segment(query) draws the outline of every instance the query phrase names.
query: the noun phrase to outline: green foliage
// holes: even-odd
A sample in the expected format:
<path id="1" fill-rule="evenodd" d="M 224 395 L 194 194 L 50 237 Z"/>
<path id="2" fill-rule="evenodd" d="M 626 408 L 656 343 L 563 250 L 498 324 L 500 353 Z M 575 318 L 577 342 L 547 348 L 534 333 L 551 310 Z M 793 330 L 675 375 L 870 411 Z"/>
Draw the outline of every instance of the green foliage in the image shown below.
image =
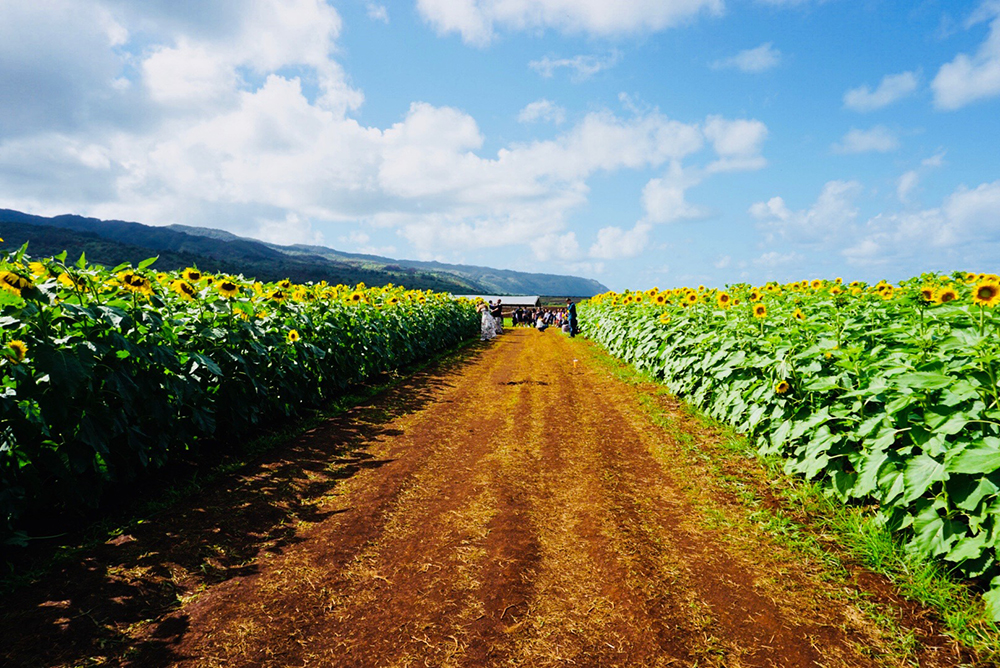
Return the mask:
<path id="1" fill-rule="evenodd" d="M 31 510 L 93 506 L 109 484 L 132 481 L 207 442 L 239 441 L 263 423 L 330 400 L 352 384 L 425 358 L 479 334 L 474 306 L 436 293 L 385 288 L 253 283 L 239 277 L 202 275 L 194 270 L 168 274 L 151 272 L 153 259 L 109 271 L 81 260 L 67 265 L 64 256 L 30 263 L 24 248 L 0 257 L 0 492 L 1 539 L 16 543 L 24 535 L 16 531 L 18 519 Z"/>
<path id="2" fill-rule="evenodd" d="M 786 472 L 820 482 L 828 495 L 847 503 L 872 505 L 881 521 L 902 537 L 911 553 L 936 558 L 961 575 L 995 583 L 986 598 L 995 619 L 1000 619 L 1000 569 L 996 560 L 1000 534 L 1000 388 L 997 383 L 1000 354 L 999 321 L 990 308 L 999 297 L 995 277 L 972 277 L 972 286 L 930 275 L 901 283 L 901 287 L 852 285 L 852 290 L 828 281 L 756 288 L 735 285 L 730 292 L 691 290 L 603 295 L 579 307 L 583 331 L 615 355 L 661 379 L 675 393 L 754 439 L 761 453 L 784 456 Z"/>

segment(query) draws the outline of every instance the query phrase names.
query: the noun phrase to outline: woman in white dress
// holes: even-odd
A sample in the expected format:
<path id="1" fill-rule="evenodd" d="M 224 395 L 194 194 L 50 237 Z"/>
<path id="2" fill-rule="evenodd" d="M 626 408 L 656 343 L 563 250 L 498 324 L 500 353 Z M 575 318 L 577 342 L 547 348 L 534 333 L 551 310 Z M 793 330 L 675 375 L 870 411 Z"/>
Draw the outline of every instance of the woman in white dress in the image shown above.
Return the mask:
<path id="1" fill-rule="evenodd" d="M 491 340 L 496 337 L 497 333 L 495 320 L 491 314 L 487 304 L 482 303 L 477 306 L 477 311 L 481 313 L 481 340 L 486 341 Z"/>

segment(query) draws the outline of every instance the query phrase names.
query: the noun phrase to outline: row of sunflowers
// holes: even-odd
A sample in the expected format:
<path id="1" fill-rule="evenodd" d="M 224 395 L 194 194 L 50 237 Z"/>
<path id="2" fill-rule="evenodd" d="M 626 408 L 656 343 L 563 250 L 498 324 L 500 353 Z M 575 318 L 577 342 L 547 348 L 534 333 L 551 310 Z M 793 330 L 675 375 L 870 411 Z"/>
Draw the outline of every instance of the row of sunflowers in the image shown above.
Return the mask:
<path id="1" fill-rule="evenodd" d="M 939 559 L 962 576 L 992 583 L 985 600 L 994 618 L 1000 620 L 1000 390 L 1000 319 L 993 307 L 1000 303 L 1000 280 L 996 275 L 960 273 L 949 275 L 928 274 L 896 284 L 817 280 L 759 286 L 735 285 L 719 290 L 704 287 L 603 294 L 580 307 L 583 332 L 615 355 L 662 380 L 673 392 L 754 439 L 761 453 L 785 457 L 785 472 L 820 481 L 828 493 L 847 503 L 866 504 L 906 542 L 908 550 Z"/>
<path id="2" fill-rule="evenodd" d="M 0 256 L 0 527 L 9 543 L 24 540 L 17 519 L 37 510 L 92 505 L 110 485 L 132 481 L 178 457 L 189 457 L 207 443 L 236 442 L 275 417 L 298 415 L 305 407 L 319 406 L 349 386 L 434 355 L 479 334 L 474 305 L 442 294 L 401 288 L 256 282 L 236 276 L 212 276 L 191 267 L 181 272 L 152 272 L 152 261 L 109 269 L 87 264 L 85 257 L 70 265 L 64 256 L 32 260 L 23 249 Z"/>

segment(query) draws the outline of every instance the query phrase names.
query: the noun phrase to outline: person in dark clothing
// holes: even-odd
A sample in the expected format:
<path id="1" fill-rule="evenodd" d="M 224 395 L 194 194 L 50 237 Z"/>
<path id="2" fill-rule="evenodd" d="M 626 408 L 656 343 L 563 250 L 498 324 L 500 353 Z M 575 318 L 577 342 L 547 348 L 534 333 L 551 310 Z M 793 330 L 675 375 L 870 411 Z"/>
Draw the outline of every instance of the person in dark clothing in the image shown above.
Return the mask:
<path id="1" fill-rule="evenodd" d="M 567 313 L 569 321 L 569 333 L 570 337 L 574 337 L 578 330 L 576 307 L 571 298 L 566 298 L 567 308 Z"/>
<path id="2" fill-rule="evenodd" d="M 503 312 L 500 298 L 495 303 L 490 309 L 493 316 L 497 323 L 497 333 L 503 333 Z"/>

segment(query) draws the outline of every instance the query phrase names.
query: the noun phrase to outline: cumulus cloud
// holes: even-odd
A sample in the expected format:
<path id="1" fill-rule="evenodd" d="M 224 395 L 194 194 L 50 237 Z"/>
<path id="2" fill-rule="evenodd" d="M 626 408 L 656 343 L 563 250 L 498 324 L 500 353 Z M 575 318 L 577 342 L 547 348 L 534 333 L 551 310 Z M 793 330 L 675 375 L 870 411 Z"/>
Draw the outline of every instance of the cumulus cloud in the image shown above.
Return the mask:
<path id="1" fill-rule="evenodd" d="M 1000 181 L 982 184 L 974 188 L 960 187 L 945 199 L 940 207 L 876 216 L 867 221 L 857 241 L 844 251 L 846 258 L 856 264 L 889 264 L 902 257 L 925 256 L 939 266 L 928 266 L 929 270 L 953 268 L 995 256 L 1000 236 Z"/>
<path id="2" fill-rule="evenodd" d="M 529 63 L 529 67 L 539 73 L 542 77 L 549 78 L 553 77 L 556 71 L 562 68 L 571 70 L 571 78 L 575 81 L 583 81 L 600 72 L 615 66 L 621 60 L 621 53 L 616 50 L 605 56 L 585 55 L 578 55 L 572 58 L 554 58 L 547 56 Z"/>
<path id="3" fill-rule="evenodd" d="M 674 162 L 664 177 L 651 179 L 644 187 L 642 193 L 642 203 L 645 214 L 644 221 L 652 223 L 665 223 L 702 218 L 709 214 L 706 208 L 689 203 L 686 199 L 686 190 L 700 182 L 699 178 L 684 171 L 678 162 Z"/>
<path id="4" fill-rule="evenodd" d="M 857 181 L 834 181 L 826 182 L 816 202 L 810 208 L 796 211 L 790 210 L 781 197 L 777 196 L 765 202 L 754 203 L 750 208 L 750 214 L 758 220 L 758 225 L 768 242 L 785 241 L 808 246 L 821 246 L 842 238 L 849 233 L 859 214 L 855 201 L 864 189 Z"/>
<path id="5" fill-rule="evenodd" d="M 766 125 L 759 121 L 751 119 L 742 119 L 728 120 L 720 116 L 712 115 L 707 118 L 704 129 L 705 135 L 720 158 L 708 166 L 708 171 L 713 172 L 750 170 L 760 169 L 766 165 L 766 161 L 760 153 L 768 132 Z"/>
<path id="6" fill-rule="evenodd" d="M 865 112 L 883 108 L 909 95 L 915 91 L 918 85 L 917 73 L 908 71 L 893 75 L 886 75 L 875 90 L 866 85 L 847 91 L 844 96 L 844 106 L 855 111 Z"/>
<path id="7" fill-rule="evenodd" d="M 429 24 L 441 34 L 458 33 L 465 43 L 478 46 L 489 45 L 499 28 L 510 30 L 534 30 L 550 28 L 569 33 L 582 33 L 593 36 L 607 37 L 657 31 L 675 26 L 693 19 L 701 14 L 720 15 L 724 8 L 724 0 L 622 0 L 612 3 L 605 0 L 521 0 L 514 2 L 503 0 L 417 0 L 418 11 Z"/>
<path id="8" fill-rule="evenodd" d="M 832 149 L 835 153 L 846 154 L 855 154 L 871 152 L 878 152 L 885 153 L 894 151 L 899 148 L 899 141 L 893 132 L 884 126 L 879 125 L 868 130 L 852 129 L 845 134 L 841 141 L 833 145 Z"/>
<path id="9" fill-rule="evenodd" d="M 731 57 L 715 61 L 710 65 L 714 69 L 736 69 L 748 73 L 759 73 L 774 68 L 781 62 L 781 52 L 774 48 L 772 42 L 767 42 L 755 48 L 744 50 Z"/>
<path id="10" fill-rule="evenodd" d="M 652 227 L 649 223 L 640 222 L 628 231 L 616 226 L 611 226 L 600 229 L 597 235 L 597 239 L 588 252 L 591 257 L 601 259 L 620 259 L 634 257 L 640 254 L 646 248 Z"/>
<path id="11" fill-rule="evenodd" d="M 703 216 L 703 208 L 686 200 L 686 191 L 718 171 L 757 168 L 767 128 L 756 120 L 710 117 L 701 123 L 672 120 L 654 108 L 590 112 L 570 126 L 564 123 L 565 110 L 544 99 L 523 108 L 520 119 L 565 124 L 555 137 L 484 150 L 487 139 L 474 117 L 461 109 L 415 100 L 396 123 L 382 128 L 360 123 L 352 114 L 365 100 L 335 60 L 341 17 L 324 0 L 258 0 L 251 5 L 233 0 L 190 5 L 157 0 L 135 4 L 121 0 L 88 0 L 60 5 L 63 0 L 45 0 L 45 8 L 64 7 L 75 22 L 55 26 L 86 54 L 63 53 L 59 43 L 15 41 L 21 48 L 36 44 L 39 54 L 20 70 L 5 65 L 15 57 L 2 39 L 0 77 L 25 76 L 66 66 L 100 91 L 95 99 L 72 86 L 43 100 L 65 104 L 43 123 L 0 116 L 0 122 L 18 125 L 0 138 L 0 200 L 6 205 L 42 213 L 74 213 L 157 224 L 182 223 L 208 225 L 284 243 L 317 243 L 316 226 L 394 230 L 419 255 L 436 257 L 467 250 L 522 245 L 541 258 L 568 263 L 581 254 L 599 260 L 628 257 L 645 249 L 653 225 Z M 642 189 L 643 219 L 612 222 L 592 238 L 580 239 L 568 228 L 572 216 L 586 205 L 593 176 L 623 170 L 663 170 Z M 50 13 L 29 11 L 31 3 L 4 3 L 0 11 L 0 31 L 4 36 L 40 35 L 54 26 Z M 91 63 L 82 71 L 72 70 L 72 58 Z M 73 27 L 87 34 L 74 43 Z M 369 243 L 347 234 L 354 246 Z"/>
<path id="12" fill-rule="evenodd" d="M 985 21 L 990 21 L 989 34 L 974 55 L 959 54 L 950 62 L 942 65 L 931 84 L 934 95 L 935 107 L 945 110 L 955 110 L 978 100 L 1000 95 L 1000 3 L 987 2 L 968 20 L 966 28 Z"/>
<path id="13" fill-rule="evenodd" d="M 526 105 L 519 113 L 518 121 L 522 123 L 530 123 L 540 121 L 550 122 L 558 125 L 564 123 L 566 114 L 565 109 L 544 98 Z"/>

